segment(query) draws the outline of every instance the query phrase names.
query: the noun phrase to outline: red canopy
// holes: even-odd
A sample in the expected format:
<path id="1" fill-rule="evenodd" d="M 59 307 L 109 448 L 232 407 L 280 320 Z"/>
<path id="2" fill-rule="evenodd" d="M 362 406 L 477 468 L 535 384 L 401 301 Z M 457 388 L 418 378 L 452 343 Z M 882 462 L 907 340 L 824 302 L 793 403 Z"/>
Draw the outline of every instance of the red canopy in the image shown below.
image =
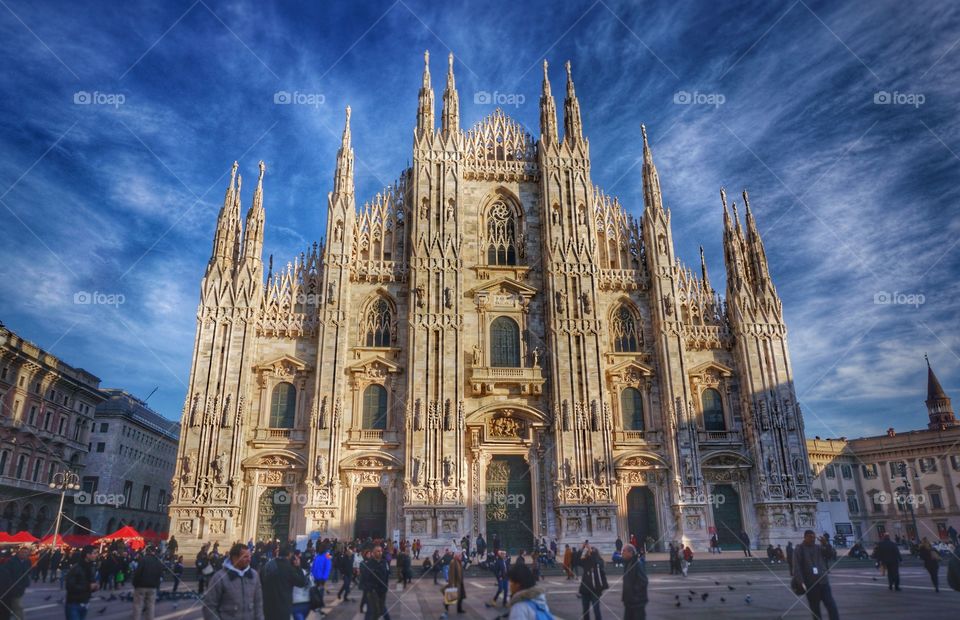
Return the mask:
<path id="1" fill-rule="evenodd" d="M 21 531 L 9 537 L 6 542 L 13 543 L 32 543 L 39 542 L 39 540 L 28 532 L 26 531 Z"/>
<path id="2" fill-rule="evenodd" d="M 160 535 L 152 529 L 147 529 L 142 532 L 142 537 L 146 540 L 155 541 L 161 539 Z"/>
<path id="3" fill-rule="evenodd" d="M 143 536 L 130 526 L 125 526 L 111 534 L 106 535 L 100 538 L 99 541 L 126 540 L 141 539 L 142 541 Z"/>
<path id="4" fill-rule="evenodd" d="M 0 543 L 9 542 L 10 535 L 9 533 L 0 531 Z"/>
<path id="5" fill-rule="evenodd" d="M 55 537 L 53 534 L 51 534 L 40 540 L 40 545 L 49 545 L 60 546 L 68 544 L 64 536 L 60 535 Z"/>
<path id="6" fill-rule="evenodd" d="M 74 547 L 81 547 L 94 544 L 96 540 L 96 536 L 88 535 L 70 534 L 72 535 L 65 535 L 63 538 L 66 543 Z"/>

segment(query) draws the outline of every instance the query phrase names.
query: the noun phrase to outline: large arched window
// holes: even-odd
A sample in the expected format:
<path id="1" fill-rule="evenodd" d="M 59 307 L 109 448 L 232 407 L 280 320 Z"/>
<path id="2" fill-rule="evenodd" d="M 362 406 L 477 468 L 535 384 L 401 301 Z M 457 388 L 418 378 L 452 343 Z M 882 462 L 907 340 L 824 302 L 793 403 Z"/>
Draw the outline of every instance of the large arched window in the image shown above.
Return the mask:
<path id="1" fill-rule="evenodd" d="M 270 427 L 275 428 L 293 428 L 295 421 L 295 412 L 296 388 L 290 383 L 282 382 L 275 386 L 272 394 L 270 416 Z"/>
<path id="2" fill-rule="evenodd" d="M 387 391 L 383 386 L 374 384 L 367 387 L 363 392 L 362 415 L 362 429 L 382 430 L 386 430 L 387 406 Z"/>
<path id="3" fill-rule="evenodd" d="M 629 431 L 644 431 L 644 426 L 643 408 L 642 397 L 640 391 L 634 388 L 625 388 L 621 395 L 621 406 L 623 426 L 624 430 Z"/>
<path id="4" fill-rule="evenodd" d="M 363 320 L 361 332 L 366 347 L 391 347 L 391 317 L 390 305 L 386 299 L 379 298 L 369 306 Z"/>
<path id="5" fill-rule="evenodd" d="M 516 322 L 507 317 L 499 317 L 492 322 L 490 330 L 490 347 L 491 367 L 520 367 L 520 345 L 519 328 Z"/>
<path id="6" fill-rule="evenodd" d="M 639 322 L 634 313 L 626 305 L 621 305 L 616 310 L 613 315 L 611 323 L 611 329 L 613 340 L 614 352 L 635 352 L 639 350 L 642 339 Z"/>
<path id="7" fill-rule="evenodd" d="M 703 417 L 704 429 L 708 431 L 725 431 L 726 427 L 722 402 L 720 394 L 717 390 L 710 388 L 704 390 L 701 396 L 701 400 L 703 409 Z"/>
<path id="8" fill-rule="evenodd" d="M 491 265 L 516 265 L 518 253 L 517 236 L 517 222 L 511 209 L 502 201 L 497 201 L 490 207 L 488 214 L 486 235 L 487 255 L 487 263 Z"/>

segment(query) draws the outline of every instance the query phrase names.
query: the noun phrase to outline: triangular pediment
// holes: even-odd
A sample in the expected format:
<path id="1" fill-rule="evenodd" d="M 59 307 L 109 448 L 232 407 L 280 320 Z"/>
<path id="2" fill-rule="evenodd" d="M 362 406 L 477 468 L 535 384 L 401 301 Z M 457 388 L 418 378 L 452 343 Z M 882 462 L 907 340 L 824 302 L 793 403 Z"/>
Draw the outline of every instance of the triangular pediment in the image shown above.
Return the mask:
<path id="1" fill-rule="evenodd" d="M 285 369 L 292 373 L 293 371 L 302 372 L 306 371 L 310 368 L 307 363 L 293 356 L 287 355 L 283 355 L 270 361 L 259 364 L 255 368 L 256 371 L 272 371 L 280 369 Z"/>
<path id="2" fill-rule="evenodd" d="M 623 376 L 634 373 L 644 376 L 651 376 L 655 373 L 652 368 L 634 359 L 628 359 L 617 364 L 607 369 L 607 374 L 611 376 Z"/>
<path id="3" fill-rule="evenodd" d="M 531 287 L 512 278 L 506 277 L 502 277 L 476 287 L 470 291 L 470 295 L 487 294 L 515 294 L 524 297 L 531 297 L 537 293 L 537 289 Z"/>
<path id="4" fill-rule="evenodd" d="M 711 369 L 718 373 L 720 376 L 728 377 L 733 375 L 733 370 L 730 368 L 724 365 L 714 361 L 708 361 L 691 368 L 688 372 L 689 375 L 697 375 L 702 374 Z"/>
<path id="5" fill-rule="evenodd" d="M 402 371 L 402 367 L 382 356 L 379 355 L 371 357 L 347 367 L 348 372 L 355 373 L 377 374 L 381 373 L 386 374 L 398 373 Z"/>

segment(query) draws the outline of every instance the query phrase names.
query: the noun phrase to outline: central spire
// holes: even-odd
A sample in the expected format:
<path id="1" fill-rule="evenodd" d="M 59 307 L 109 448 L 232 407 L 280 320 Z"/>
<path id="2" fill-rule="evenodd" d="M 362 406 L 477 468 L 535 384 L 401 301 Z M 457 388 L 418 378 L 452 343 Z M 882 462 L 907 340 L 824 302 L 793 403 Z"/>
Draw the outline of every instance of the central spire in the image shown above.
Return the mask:
<path id="1" fill-rule="evenodd" d="M 262 159 L 259 163 L 259 173 L 258 182 L 254 193 L 253 202 L 247 214 L 244 230 L 243 261 L 249 260 L 260 263 L 263 243 L 264 222 L 265 218 L 263 206 L 263 180 L 265 172 L 265 165 Z"/>
<path id="2" fill-rule="evenodd" d="M 564 104 L 564 119 L 565 131 L 564 140 L 576 142 L 583 139 L 581 116 L 579 103 L 576 97 L 572 75 L 571 63 L 568 60 L 565 65 L 567 76 L 567 81 L 566 96 Z"/>
<path id="3" fill-rule="evenodd" d="M 645 125 L 641 125 L 641 130 L 643 142 L 643 158 L 642 173 L 645 208 L 662 212 L 663 210 L 661 189 L 657 170 L 653 161 L 652 152 L 649 144 Z"/>
<path id="4" fill-rule="evenodd" d="M 434 132 L 434 93 L 432 88 L 429 67 L 429 51 L 424 51 L 424 68 L 422 86 L 419 92 L 417 123 L 417 135 L 421 136 Z"/>
<path id="5" fill-rule="evenodd" d="M 337 163 L 334 182 L 334 195 L 353 194 L 353 175 L 354 159 L 353 150 L 351 144 L 351 132 L 350 127 L 351 109 L 348 105 L 345 110 L 345 126 L 343 132 L 341 145 L 337 155 Z"/>
<path id="6" fill-rule="evenodd" d="M 555 102 L 552 94 L 548 74 L 548 62 L 544 58 L 543 65 L 543 74 L 542 91 L 540 99 L 540 119 L 541 141 L 548 144 L 555 143 L 558 139 L 558 132 L 556 108 Z"/>
<path id="7" fill-rule="evenodd" d="M 456 89 L 453 66 L 454 64 L 454 56 L 451 51 L 448 57 L 448 68 L 446 86 L 443 95 L 442 130 L 443 136 L 446 137 L 459 131 L 459 97 Z"/>

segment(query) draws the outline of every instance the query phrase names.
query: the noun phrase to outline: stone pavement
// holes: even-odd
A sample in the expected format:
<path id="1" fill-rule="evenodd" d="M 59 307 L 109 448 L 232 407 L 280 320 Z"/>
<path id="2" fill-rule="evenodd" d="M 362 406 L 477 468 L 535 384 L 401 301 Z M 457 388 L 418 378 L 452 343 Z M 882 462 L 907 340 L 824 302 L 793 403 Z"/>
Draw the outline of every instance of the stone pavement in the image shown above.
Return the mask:
<path id="1" fill-rule="evenodd" d="M 811 618 L 804 599 L 798 599 L 789 589 L 787 571 L 776 569 L 735 572 L 727 571 L 692 573 L 686 578 L 661 574 L 651 575 L 647 616 L 650 620 L 701 618 L 713 620 L 724 618 L 736 619 Z M 923 568 L 908 566 L 902 570 L 902 592 L 889 592 L 885 581 L 869 563 L 835 569 L 831 574 L 832 588 L 843 619 L 900 620 L 914 616 L 921 620 L 957 617 L 960 609 L 960 593 L 949 590 L 945 583 L 945 570 L 941 570 L 941 592 L 936 595 Z M 435 587 L 431 577 L 417 582 L 404 593 L 392 588 L 387 600 L 392 620 L 438 619 L 443 610 L 439 584 Z M 580 618 L 580 601 L 576 598 L 577 582 L 567 581 L 562 576 L 549 576 L 540 583 L 548 590 L 547 597 L 551 610 L 559 620 L 574 620 Z M 484 602 L 492 597 L 496 588 L 490 575 L 468 574 L 464 616 L 451 613 L 451 618 L 494 619 L 503 609 L 486 609 Z M 28 620 L 63 619 L 62 591 L 50 584 L 34 584 L 28 589 L 24 605 Z M 90 606 L 88 620 L 128 620 L 131 616 L 131 603 L 117 599 L 110 601 L 111 592 L 102 596 L 98 593 Z M 158 602 L 156 620 L 200 619 L 202 615 L 197 601 Z M 620 569 L 607 565 L 611 589 L 603 598 L 603 619 L 618 620 L 623 615 L 620 600 Z M 327 617 L 331 620 L 356 620 L 361 618 L 356 597 L 353 603 L 336 602 Z M 337 586 L 329 583 L 327 601 L 333 604 Z M 180 587 L 193 587 L 189 582 Z M 319 618 L 315 613 L 310 620 Z"/>

